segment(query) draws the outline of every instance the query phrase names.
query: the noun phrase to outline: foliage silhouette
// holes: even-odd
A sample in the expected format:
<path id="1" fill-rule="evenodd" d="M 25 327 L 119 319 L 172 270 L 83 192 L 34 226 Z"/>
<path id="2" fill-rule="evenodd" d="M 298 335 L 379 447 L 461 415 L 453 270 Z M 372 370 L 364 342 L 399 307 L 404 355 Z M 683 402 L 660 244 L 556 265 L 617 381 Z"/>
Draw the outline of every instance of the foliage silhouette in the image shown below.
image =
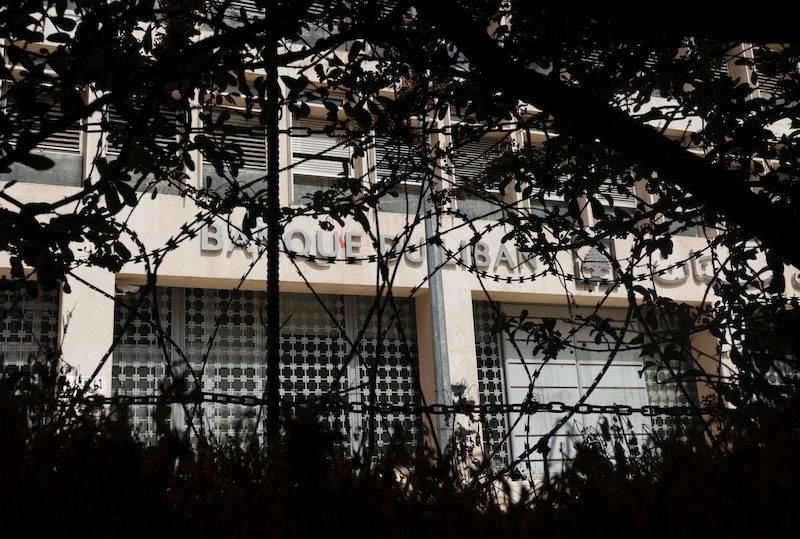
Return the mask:
<path id="1" fill-rule="evenodd" d="M 617 240 L 631 242 L 630 256 L 611 261 L 631 317 L 650 326 L 636 347 L 652 348 L 654 369 L 669 370 L 677 352 L 646 314 L 657 310 L 678 321 L 680 336 L 709 332 L 730 355 L 733 372 L 724 374 L 721 361 L 668 373 L 676 384 L 710 386 L 715 411 L 705 423 L 713 462 L 731 446 L 757 442 L 737 437 L 755 428 L 771 442 L 783 439 L 760 423 L 783 424 L 788 438 L 796 424 L 797 284 L 793 280 L 800 257 L 797 204 L 798 51 L 780 24 L 773 39 L 762 30 L 658 24 L 652 34 L 621 22 L 617 12 L 591 17 L 514 2 L 288 2 L 204 2 L 193 0 L 119 2 L 58 0 L 4 4 L 0 14 L 7 63 L 3 65 L 5 107 L 0 118 L 0 170 L 45 172 L 57 169 L 44 148 L 49 137 L 77 129 L 108 132 L 73 191 L 54 202 L 16 198 L 22 182 L 0 188 L 0 250 L 9 255 L 13 279 L 36 278 L 45 288 L 66 287 L 84 265 L 117 271 L 130 264 L 145 263 L 147 282 L 142 294 L 153 293 L 161 261 L 196 236 L 201 226 L 216 215 L 251 241 L 268 221 L 280 227 L 307 216 L 326 228 L 353 222 L 378 242 L 376 208 L 403 194 L 407 209 L 414 209 L 407 178 L 439 187 L 435 197 L 439 236 L 428 241 L 442 244 L 449 223 L 472 231 L 467 268 L 485 284 L 494 276 L 474 263 L 478 241 L 497 229 L 541 264 L 526 280 L 558 278 L 570 303 L 575 299 L 563 257 L 586 247 L 607 255 Z M 273 128 L 276 96 L 284 110 L 302 121 L 317 107 L 324 131 L 352 154 L 337 180 L 296 197 L 278 215 L 263 186 L 267 173 L 249 176 L 246 148 L 236 137 Z M 196 217 L 172 232 L 164 245 L 146 247 L 128 223 L 128 212 L 165 193 L 179 193 L 198 208 Z M 700 277 L 709 300 L 693 307 L 674 300 L 652 276 L 659 271 L 688 271 L 704 258 L 708 267 Z M 499 313 L 496 329 L 535 341 L 548 359 L 569 344 L 570 335 L 559 335 L 548 322 L 508 318 Z M 393 161 L 390 172 L 374 181 L 375 170 L 358 172 L 354 162 L 375 149 L 379 138 L 390 140 L 406 158 Z M 389 260 L 377 256 L 376 305 L 369 315 L 397 317 Z M 123 444 L 143 463 L 159 454 L 119 437 L 125 419 L 101 418 L 98 439 Z M 459 177 L 458 162 L 468 147 L 489 137 L 495 144 L 477 157 L 489 166 L 473 176 Z M 599 338 L 619 345 L 627 341 L 598 313 L 580 321 Z M 65 431 L 85 445 L 94 439 L 92 414 L 80 413 Z M 416 248 L 417 211 L 407 211 L 407 222 L 394 240 L 403 252 Z M 184 441 L 163 431 L 159 449 L 172 459 L 187 450 Z M 705 241 L 700 251 L 680 252 L 680 237 L 692 234 Z M 280 97 L 267 89 L 277 78 L 260 74 L 278 62 L 282 70 Z M 201 447 L 196 458 L 211 470 L 220 449 Z M 54 427 L 52 443 L 61 443 L 61 427 Z M 616 346 L 605 367 L 626 349 Z M 76 6 L 76 20 L 64 15 Z M 275 244 L 268 255 L 277 261 Z"/>
<path id="2" fill-rule="evenodd" d="M 788 534 L 795 528 L 790 508 L 799 500 L 796 485 L 800 470 L 795 454 L 800 445 L 797 429 L 786 429 L 770 410 L 737 432 L 726 448 L 664 440 L 653 450 L 637 455 L 607 454 L 596 437 L 588 436 L 568 469 L 537 487 L 537 495 L 513 489 L 511 483 L 465 484 L 451 465 L 422 458 L 409 469 L 399 456 L 390 454 L 376 467 L 364 469 L 342 453 L 340 435 L 323 430 L 312 415 L 297 416 L 287 422 L 280 443 L 269 452 L 256 446 L 195 444 L 163 424 L 156 444 L 146 445 L 134 436 L 121 408 L 110 414 L 105 410 L 70 405 L 62 398 L 70 389 L 62 376 L 52 376 L 52 362 L 34 359 L 29 368 L 0 380 L 0 477 L 0 512 L 6 533 L 40 537 L 65 531 L 88 537 L 116 536 L 227 537 L 273 536 L 290 537 L 351 537 L 357 535 L 396 537 L 483 537 L 500 534 L 524 538 L 541 532 L 556 537 L 581 537 L 588 532 L 634 537 L 644 534 L 666 537 L 720 533 L 741 537 L 771 533 Z M 617 434 L 601 428 L 598 437 L 614 444 Z"/>

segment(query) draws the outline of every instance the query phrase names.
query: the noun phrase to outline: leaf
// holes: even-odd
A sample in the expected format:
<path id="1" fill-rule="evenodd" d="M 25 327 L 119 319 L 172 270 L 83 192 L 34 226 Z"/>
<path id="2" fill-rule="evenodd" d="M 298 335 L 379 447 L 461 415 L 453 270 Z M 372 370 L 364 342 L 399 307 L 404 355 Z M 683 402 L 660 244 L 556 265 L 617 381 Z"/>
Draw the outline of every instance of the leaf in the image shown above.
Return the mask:
<path id="1" fill-rule="evenodd" d="M 117 183 L 117 188 L 124 202 L 128 205 L 132 207 L 136 205 L 137 201 L 136 194 L 134 188 L 130 185 L 124 182 Z"/>
<path id="2" fill-rule="evenodd" d="M 353 210 L 353 216 L 356 221 L 362 226 L 365 232 L 370 232 L 371 228 L 369 221 L 366 215 L 361 207 L 356 206 Z"/>
<path id="3" fill-rule="evenodd" d="M 289 76 L 283 75 L 280 78 L 289 90 L 290 92 L 289 97 L 293 97 L 297 96 L 306 89 L 309 83 L 309 79 L 305 75 L 301 75 L 295 78 Z"/>
<path id="4" fill-rule="evenodd" d="M 349 48 L 348 59 L 350 63 L 355 63 L 358 56 L 364 49 L 364 42 L 357 40 L 352 42 Z"/>
<path id="5" fill-rule="evenodd" d="M 62 30 L 69 31 L 73 30 L 76 26 L 76 21 L 72 18 L 65 17 L 61 16 L 57 16 L 53 17 L 50 17 L 50 21 L 58 28 Z"/>
<path id="6" fill-rule="evenodd" d="M 112 215 L 117 213 L 121 210 L 123 206 L 116 190 L 112 188 L 105 189 L 104 196 L 106 206 Z"/>
<path id="7" fill-rule="evenodd" d="M 589 200 L 593 215 L 596 219 L 600 219 L 605 216 L 605 209 L 602 203 L 600 203 L 596 198 L 592 197 Z"/>
<path id="8" fill-rule="evenodd" d="M 48 35 L 46 39 L 51 42 L 64 44 L 69 42 L 71 38 L 69 34 L 62 32 L 56 32 Z"/>
<path id="9" fill-rule="evenodd" d="M 130 259 L 131 254 L 128 248 L 120 241 L 116 241 L 113 246 L 115 253 L 122 259 L 126 261 Z"/>
<path id="10" fill-rule="evenodd" d="M 20 157 L 18 162 L 35 170 L 48 170 L 54 166 L 54 162 L 50 158 L 38 153 L 30 153 Z"/>

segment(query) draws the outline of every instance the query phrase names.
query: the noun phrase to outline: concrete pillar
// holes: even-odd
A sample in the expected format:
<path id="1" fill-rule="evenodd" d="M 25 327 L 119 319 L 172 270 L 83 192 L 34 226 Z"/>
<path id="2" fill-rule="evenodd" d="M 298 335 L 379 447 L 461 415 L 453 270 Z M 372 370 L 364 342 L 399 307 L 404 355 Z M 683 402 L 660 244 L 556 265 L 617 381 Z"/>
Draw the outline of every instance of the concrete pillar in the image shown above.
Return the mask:
<path id="1" fill-rule="evenodd" d="M 69 276 L 68 283 L 72 292 L 62 294 L 60 309 L 60 317 L 59 332 L 63 356 L 62 361 L 74 369 L 72 374 L 80 381 L 84 381 L 90 377 L 112 345 L 114 326 L 115 273 L 96 268 L 77 268 L 74 273 L 99 290 L 96 290 Z M 110 397 L 112 389 L 111 378 L 112 359 L 110 356 L 102 366 L 94 385 L 100 394 Z"/>
<path id="2" fill-rule="evenodd" d="M 712 380 L 719 380 L 720 378 L 729 376 L 729 371 L 727 367 L 722 361 L 717 339 L 708 331 L 700 331 L 691 335 L 691 347 L 696 367 L 702 370 Z M 697 387 L 698 395 L 701 405 L 704 398 L 715 394 L 714 388 L 709 384 L 703 381 L 698 381 Z"/>
<path id="3" fill-rule="evenodd" d="M 95 157 L 102 152 L 103 137 L 100 132 L 99 127 L 103 118 L 103 110 L 95 111 L 85 119 L 85 125 L 90 127 L 83 134 L 83 146 L 82 150 L 83 158 L 83 169 L 81 182 L 89 176 L 93 184 L 99 179 L 100 175 L 99 171 L 94 166 Z M 87 104 L 93 103 L 103 94 L 87 89 L 85 92 L 85 99 Z"/>
<path id="4" fill-rule="evenodd" d="M 449 354 L 449 365 L 451 385 L 465 386 L 464 399 L 479 404 L 477 355 L 476 354 L 471 290 L 468 283 L 454 270 L 443 269 L 443 278 L 445 317 L 445 328 Z M 433 405 L 435 397 L 435 385 L 432 346 L 430 294 L 426 290 L 415 298 L 421 385 L 427 403 Z M 456 417 L 456 424 L 479 433 L 480 425 L 472 422 L 468 416 L 460 415 Z M 452 394 L 445 402 L 438 404 L 453 404 Z M 433 441 L 426 435 L 426 443 L 432 445 Z"/>
<path id="5" fill-rule="evenodd" d="M 465 397 L 479 403 L 477 357 L 475 347 L 471 290 L 468 285 L 459 283 L 458 276 L 444 269 L 444 296 L 446 319 L 445 326 L 449 351 L 449 362 L 451 385 L 464 385 L 466 389 Z M 427 290 L 415 297 L 421 383 L 424 395 L 428 403 L 433 403 L 435 396 L 435 385 L 433 364 L 430 303 L 430 295 Z"/>

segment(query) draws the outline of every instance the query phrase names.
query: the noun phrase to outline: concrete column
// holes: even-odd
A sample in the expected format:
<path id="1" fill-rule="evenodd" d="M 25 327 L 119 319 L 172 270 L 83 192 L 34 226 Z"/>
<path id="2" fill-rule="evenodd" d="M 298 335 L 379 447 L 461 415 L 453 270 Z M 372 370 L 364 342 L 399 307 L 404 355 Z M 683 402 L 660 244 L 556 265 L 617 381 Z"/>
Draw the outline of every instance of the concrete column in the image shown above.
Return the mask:
<path id="1" fill-rule="evenodd" d="M 445 319 L 445 329 L 449 354 L 449 366 L 451 385 L 463 385 L 465 390 L 463 398 L 479 404 L 477 355 L 476 354 L 471 290 L 468 283 L 455 270 L 441 269 L 443 276 Z M 426 401 L 430 404 L 434 403 L 435 387 L 431 325 L 430 294 L 425 291 L 415 297 L 421 384 Z M 467 416 L 458 416 L 455 422 L 470 430 L 478 431 L 479 425 L 471 422 Z M 452 404 L 453 400 L 452 395 L 442 404 Z"/>
<path id="2" fill-rule="evenodd" d="M 729 360 L 722 356 L 718 340 L 708 331 L 701 331 L 691 335 L 691 348 L 696 367 L 706 373 L 712 381 L 729 379 L 733 371 Z M 705 399 L 712 398 L 716 395 L 714 386 L 702 381 L 698 381 L 697 386 L 699 404 L 702 408 Z M 719 430 L 720 426 L 718 422 L 712 421 L 710 415 L 704 415 L 703 420 L 709 427 L 711 433 L 716 434 Z M 711 440 L 707 435 L 707 441 L 711 444 Z"/>
<path id="3" fill-rule="evenodd" d="M 93 165 L 96 156 L 102 153 L 103 136 L 101 135 L 99 127 L 103 118 L 103 110 L 97 110 L 85 119 L 85 125 L 89 127 L 83 134 L 83 145 L 82 149 L 83 159 L 83 169 L 81 181 L 90 176 L 92 183 L 96 182 L 100 176 L 99 172 Z M 87 89 L 85 92 L 85 100 L 87 104 L 91 104 L 103 95 Z"/>
<path id="4" fill-rule="evenodd" d="M 468 285 L 459 283 L 459 276 L 444 269 L 444 279 L 445 327 L 449 352 L 449 364 L 451 385 L 464 385 L 466 389 L 465 397 L 479 404 L 477 358 L 476 354 L 471 292 Z M 435 385 L 433 364 L 430 303 L 430 296 L 427 290 L 415 297 L 421 384 L 426 401 L 433 404 L 435 396 Z"/>
<path id="5" fill-rule="evenodd" d="M 699 368 L 714 380 L 731 375 L 728 366 L 722 361 L 717 339 L 708 331 L 701 331 L 691 335 L 691 346 L 692 352 L 695 362 L 695 367 Z M 715 394 L 714 387 L 700 380 L 697 385 L 698 396 L 702 404 L 703 398 L 711 396 Z"/>
<path id="6" fill-rule="evenodd" d="M 59 331 L 64 363 L 75 369 L 72 374 L 80 381 L 84 381 L 90 377 L 112 344 L 114 327 L 114 310 L 115 278 L 114 273 L 101 269 L 93 268 L 77 268 L 74 273 L 101 291 L 96 290 L 71 277 L 67 280 L 72 291 L 68 294 L 62 292 Z M 97 392 L 106 396 L 111 396 L 111 377 L 112 359 L 110 356 L 103 365 L 93 385 L 97 388 Z"/>
<path id="7" fill-rule="evenodd" d="M 479 404 L 477 357 L 476 353 L 471 290 L 469 284 L 464 281 L 463 276 L 452 269 L 443 269 L 444 296 L 446 317 L 446 327 L 449 351 L 451 384 L 466 385 L 465 397 Z"/>

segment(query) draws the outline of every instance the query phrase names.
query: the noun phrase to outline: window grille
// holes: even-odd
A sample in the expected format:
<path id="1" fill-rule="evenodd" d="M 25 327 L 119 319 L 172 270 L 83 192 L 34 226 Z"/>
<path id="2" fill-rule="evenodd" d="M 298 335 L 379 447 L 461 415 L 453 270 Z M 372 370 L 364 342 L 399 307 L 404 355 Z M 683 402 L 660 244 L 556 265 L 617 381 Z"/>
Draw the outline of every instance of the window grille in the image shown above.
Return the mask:
<path id="1" fill-rule="evenodd" d="M 377 402 L 398 405 L 419 403 L 418 382 L 419 374 L 414 300 L 398 301 L 398 316 L 390 309 L 384 311 L 381 333 L 377 331 L 376 314 L 364 333 L 360 350 L 363 360 L 358 363 L 358 384 L 362 386 L 360 401 L 369 402 L 370 370 L 374 369 Z M 420 417 L 398 413 L 390 413 L 376 416 L 375 438 L 379 446 L 384 449 L 398 442 L 402 441 L 412 454 L 421 441 Z M 344 301 L 347 307 L 348 331 L 354 341 L 363 322 L 367 317 L 375 298 L 363 296 L 347 296 Z M 362 433 L 368 428 L 366 416 L 361 419 Z M 378 355 L 378 341 L 381 345 L 381 354 Z"/>
<path id="2" fill-rule="evenodd" d="M 664 313 L 649 318 L 657 322 L 658 327 L 651 327 L 643 320 L 639 320 L 639 330 L 645 337 L 645 341 L 652 343 L 655 347 L 653 358 L 642 352 L 642 359 L 648 366 L 643 371 L 649 404 L 659 406 L 682 406 L 687 407 L 700 404 L 696 384 L 693 380 L 683 380 L 681 374 L 692 368 L 691 350 L 688 329 L 679 320 Z M 654 416 L 652 420 L 652 433 L 661 439 L 676 435 L 683 436 L 698 426 L 697 419 L 692 417 L 668 417 Z"/>
<path id="3" fill-rule="evenodd" d="M 321 296 L 338 323 L 333 322 L 314 296 L 302 294 L 281 294 L 281 396 L 285 401 L 309 403 L 368 399 L 369 368 L 377 368 L 377 394 L 379 401 L 399 404 L 418 401 L 418 392 L 414 376 L 419 375 L 413 301 L 401 312 L 400 322 L 407 340 L 403 340 L 397 323 L 390 324 L 382 340 L 382 355 L 376 359 L 378 337 L 372 324 L 366 333 L 359 351 L 365 362 L 357 354 L 349 364 L 343 363 L 350 350 L 346 335 L 354 341 L 371 304 L 371 298 L 331 295 Z M 263 324 L 267 296 L 264 292 L 202 289 L 158 288 L 158 299 L 164 330 L 183 350 L 196 376 L 201 375 L 202 391 L 263 397 L 266 377 L 266 337 Z M 179 374 L 185 371 L 184 362 L 170 346 L 166 359 L 158 344 L 157 332 L 145 321 L 134 321 L 114 352 L 113 390 L 121 394 L 137 395 L 157 393 L 170 371 Z M 200 409 L 192 409 L 194 426 L 201 426 L 219 440 L 237 439 L 256 428 L 257 408 L 230 404 L 205 403 Z M 413 450 L 421 438 L 417 417 L 405 417 L 401 413 L 377 416 L 376 438 L 385 449 L 403 431 L 407 447 Z M 361 446 L 366 418 L 340 411 L 321 411 L 318 416 L 328 427 L 343 434 L 347 445 L 356 449 Z M 137 405 L 132 412 L 134 424 L 146 439 L 155 435 L 151 409 Z M 186 420 L 184 409 L 176 406 L 172 415 L 172 424 L 183 429 Z M 126 310 L 117 305 L 115 324 L 119 333 L 124 323 Z M 146 318 L 150 308 L 149 297 L 142 308 Z M 187 386 L 191 389 L 193 377 L 187 376 Z M 211 348 L 208 342 L 216 331 Z M 130 305 L 133 299 L 123 298 Z"/>
<path id="4" fill-rule="evenodd" d="M 490 303 L 483 301 L 473 301 L 473 316 L 478 373 L 478 385 L 481 404 L 505 404 L 505 391 L 502 358 L 500 348 L 500 338 L 493 328 L 496 315 Z M 505 413 L 486 413 L 481 419 L 484 442 L 484 451 L 487 458 L 493 454 L 491 464 L 493 469 L 502 468 L 508 461 L 508 443 L 505 437 L 507 430 L 507 418 Z"/>
<path id="5" fill-rule="evenodd" d="M 141 299 L 138 293 L 133 295 L 117 295 L 115 305 L 114 336 L 119 340 L 113 352 L 112 363 L 112 393 L 116 395 L 139 396 L 159 394 L 167 380 L 173 360 L 174 350 L 166 341 L 163 348 L 159 345 L 158 328 L 149 323 L 152 319 L 153 298 L 149 294 Z M 145 439 L 151 439 L 155 434 L 155 424 L 153 420 L 154 406 L 137 405 L 129 407 L 127 413 L 133 428 Z M 155 301 L 158 308 L 160 326 L 166 335 L 170 335 L 172 327 L 172 288 L 157 288 Z M 134 316 L 135 309 L 140 299 L 139 316 Z M 123 334 L 123 329 L 129 318 L 131 323 Z"/>
<path id="6" fill-rule="evenodd" d="M 27 368 L 31 359 L 39 357 L 56 346 L 58 334 L 59 300 L 59 292 L 39 290 L 38 297 L 33 297 L 25 292 L 22 287 L 16 286 L 10 289 L 0 290 L 0 365 L 5 373 Z"/>

